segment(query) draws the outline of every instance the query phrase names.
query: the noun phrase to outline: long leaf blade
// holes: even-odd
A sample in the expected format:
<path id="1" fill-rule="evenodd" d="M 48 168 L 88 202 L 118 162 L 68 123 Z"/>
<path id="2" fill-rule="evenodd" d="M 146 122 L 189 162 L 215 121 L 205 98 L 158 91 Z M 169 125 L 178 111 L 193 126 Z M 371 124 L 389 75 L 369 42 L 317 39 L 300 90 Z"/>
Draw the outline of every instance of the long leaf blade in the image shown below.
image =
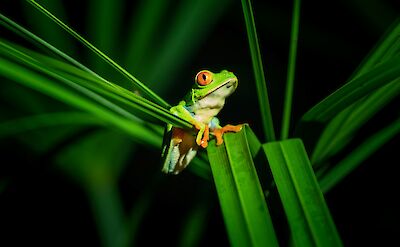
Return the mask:
<path id="1" fill-rule="evenodd" d="M 252 8 L 250 0 L 242 0 L 241 2 L 245 21 L 252 62 L 256 85 L 259 104 L 263 126 L 264 133 L 267 141 L 275 141 L 275 134 L 269 100 L 263 66 L 260 50 L 258 43 L 257 33 L 254 20 Z"/>
<path id="2" fill-rule="evenodd" d="M 322 194 L 320 190 L 302 141 L 299 139 L 290 139 L 279 142 L 268 143 L 263 145 L 272 172 L 285 209 L 294 239 L 294 243 L 300 246 L 343 246 Z"/>
<path id="3" fill-rule="evenodd" d="M 393 81 L 351 105 L 335 116 L 327 125 L 321 135 L 314 149 L 311 159 L 314 165 L 322 164 L 330 156 L 342 149 L 350 142 L 356 131 L 376 113 L 400 93 L 400 86 L 399 79 Z M 373 49 L 351 78 L 355 78 L 369 71 L 377 65 L 390 59 L 398 55 L 400 51 L 398 40 L 400 36 L 400 20 L 397 20 L 389 30 L 382 38 L 375 49 Z"/>
<path id="4" fill-rule="evenodd" d="M 294 0 L 294 4 L 292 18 L 291 37 L 290 42 L 287 77 L 286 85 L 285 98 L 283 112 L 281 134 L 281 139 L 287 139 L 289 135 L 290 122 L 292 105 L 293 92 L 294 86 L 295 72 L 297 49 L 297 45 L 299 29 L 300 15 L 300 0 Z"/>
<path id="5" fill-rule="evenodd" d="M 377 91 L 341 112 L 329 123 L 321 135 L 319 140 L 316 145 L 312 154 L 312 163 L 316 165 L 320 164 L 345 147 L 347 143 L 349 143 L 356 132 L 359 129 L 380 110 L 387 104 L 400 94 L 400 79 L 397 79 L 377 90 Z"/>
<path id="6" fill-rule="evenodd" d="M 221 184 L 227 186 L 218 192 L 220 197 L 228 196 L 235 198 L 236 208 L 234 214 L 241 214 L 245 223 L 247 233 L 250 240 L 245 246 L 277 246 L 278 244 L 263 193 L 254 166 L 245 131 L 234 134 L 227 134 L 224 136 L 225 144 L 218 147 L 216 147 L 214 142 L 211 142 L 208 150 L 210 162 L 216 184 L 218 186 L 217 181 L 220 181 L 222 174 L 229 183 Z M 224 164 L 223 171 L 221 167 L 221 161 Z M 222 157 L 222 160 L 218 160 L 217 156 Z M 232 207 L 232 205 L 225 205 L 225 207 Z M 232 230 L 229 234 L 236 234 Z M 227 219 L 228 215 L 224 215 L 224 218 Z M 244 242 L 245 237 L 241 238 Z M 242 232 L 245 229 L 241 228 Z"/>
<path id="7" fill-rule="evenodd" d="M 232 246 L 246 246 L 250 241 L 250 237 L 246 225 L 245 219 L 240 205 L 240 201 L 227 154 L 225 148 L 225 143 L 218 147 L 214 147 L 216 141 L 211 141 L 207 150 L 208 155 L 210 162 L 211 170 L 213 174 L 214 181 L 218 195 L 219 200 L 224 219 L 225 224 L 230 242 Z"/>
<path id="8" fill-rule="evenodd" d="M 0 74 L 14 81 L 48 95 L 54 98 L 62 101 L 77 108 L 91 113 L 110 124 L 115 126 L 135 138 L 140 142 L 159 147 L 161 144 L 161 137 L 154 134 L 154 132 L 146 128 L 142 125 L 128 119 L 124 118 L 112 111 L 103 107 L 84 97 L 77 94 L 73 91 L 61 86 L 45 77 L 39 74 L 12 62 L 6 60 L 0 57 Z"/>
<path id="9" fill-rule="evenodd" d="M 150 98 L 150 99 L 164 107 L 169 108 L 169 104 L 143 84 L 136 78 L 114 61 L 92 44 L 81 36 L 67 25 L 60 20 L 41 5 L 32 0 L 25 0 L 40 11 L 47 16 L 74 37 L 91 50 L 102 59 L 108 63 L 113 67 L 120 73 L 125 77 L 132 82 L 134 86 L 138 88 L 144 94 Z"/>
<path id="10" fill-rule="evenodd" d="M 302 121 L 308 122 L 311 121 L 325 122 L 331 119 L 349 105 L 355 102 L 361 98 L 375 91 L 381 87 L 400 77 L 400 57 L 394 57 L 378 65 L 370 71 L 351 80 L 319 103 L 310 110 L 303 116 Z"/>
<path id="11" fill-rule="evenodd" d="M 75 124 L 76 125 L 104 125 L 104 122 L 97 118 L 93 116 L 86 113 L 73 111 L 63 112 L 47 113 L 24 117 L 1 122 L 0 123 L 0 138 L 2 138 L 13 135 L 36 129 L 45 128 L 54 126 L 69 125 Z"/>
<path id="12" fill-rule="evenodd" d="M 334 165 L 332 169 L 328 170 L 321 178 L 319 182 L 321 189 L 324 193 L 328 191 L 347 176 L 351 172 L 358 167 L 358 166 L 378 149 L 391 139 L 400 133 L 400 118 L 386 127 L 370 137 L 361 144 L 342 160 L 338 164 Z"/>
<path id="13" fill-rule="evenodd" d="M 155 117 L 163 121 L 170 122 L 171 119 L 174 124 L 180 126 L 191 127 L 191 125 L 180 119 L 172 114 L 167 110 L 154 103 L 143 98 L 112 83 L 103 81 L 84 72 L 69 65 L 53 59 L 24 50 L 13 47 L 3 42 L 0 42 L 0 47 L 4 53 L 8 53 L 12 54 L 14 58 L 18 58 L 25 63 L 34 68 L 51 76 L 56 78 L 73 87 L 79 87 L 83 86 L 119 101 L 135 110 L 139 110 L 141 112 L 150 116 Z M 78 76 L 80 78 L 72 77 L 67 74 L 55 71 L 39 62 L 40 60 L 44 60 L 46 65 L 50 64 L 58 68 Z M 127 110 L 106 101 L 96 96 L 100 101 L 112 108 L 120 112 L 124 112 Z M 86 90 L 87 94 L 94 96 L 93 92 Z M 133 118 L 137 121 L 138 119 L 132 115 L 128 118 Z M 96 82 L 94 84 L 89 82 Z"/>

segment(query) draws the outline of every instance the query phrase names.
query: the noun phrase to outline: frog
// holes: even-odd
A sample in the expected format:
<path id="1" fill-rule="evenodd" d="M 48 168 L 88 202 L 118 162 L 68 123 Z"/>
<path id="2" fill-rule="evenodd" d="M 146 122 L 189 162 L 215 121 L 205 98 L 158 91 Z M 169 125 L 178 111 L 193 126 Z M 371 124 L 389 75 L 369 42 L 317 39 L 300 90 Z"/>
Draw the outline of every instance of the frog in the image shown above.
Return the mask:
<path id="1" fill-rule="evenodd" d="M 193 129 L 185 129 L 167 124 L 164 134 L 162 153 L 162 172 L 169 174 L 178 174 L 187 167 L 196 155 L 199 148 L 207 148 L 210 136 L 214 136 L 216 140 L 216 145 L 221 145 L 223 142 L 223 134 L 227 132 L 239 132 L 242 128 L 242 124 L 234 125 L 228 124 L 222 127 L 217 116 L 224 106 L 226 100 L 236 89 L 238 85 L 238 78 L 231 72 L 224 70 L 218 73 L 214 73 L 208 70 L 200 70 L 196 75 L 194 79 L 195 82 L 190 90 L 178 104 L 170 108 L 170 112 L 192 124 Z"/>

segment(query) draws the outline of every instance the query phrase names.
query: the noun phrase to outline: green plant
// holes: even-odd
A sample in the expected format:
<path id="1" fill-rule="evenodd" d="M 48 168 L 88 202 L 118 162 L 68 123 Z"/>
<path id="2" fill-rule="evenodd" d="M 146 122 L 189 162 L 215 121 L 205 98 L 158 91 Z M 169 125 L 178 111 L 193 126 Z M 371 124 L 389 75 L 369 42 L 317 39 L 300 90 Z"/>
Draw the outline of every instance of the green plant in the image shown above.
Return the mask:
<path id="1" fill-rule="evenodd" d="M 169 215 L 169 222 L 156 232 L 173 233 L 177 243 L 183 246 L 200 245 L 208 216 L 212 210 L 214 190 L 209 186 L 214 180 L 230 244 L 236 246 L 294 245 L 299 246 L 341 246 L 341 240 L 323 195 L 337 184 L 378 149 L 398 134 L 400 127 L 397 112 L 393 122 L 383 121 L 387 126 L 373 133 L 368 131 L 360 141 L 354 136 L 382 109 L 396 99 L 400 91 L 400 76 L 399 45 L 400 25 L 397 21 L 345 84 L 310 109 L 300 118 L 294 133 L 291 110 L 293 99 L 300 16 L 300 0 L 294 1 L 286 87 L 280 137 L 275 134 L 276 124 L 267 90 L 271 90 L 275 84 L 265 79 L 261 50 L 250 0 L 241 0 L 260 110 L 262 131 L 252 131 L 252 124 L 246 125 L 241 133 L 225 135 L 224 144 L 218 147 L 211 141 L 206 154 L 199 155 L 189 168 L 195 175 L 185 173 L 182 178 L 161 176 L 154 152 L 145 152 L 147 146 L 155 150 L 160 149 L 164 122 L 190 129 L 190 124 L 168 112 L 170 105 L 160 95 L 177 100 L 191 83 L 179 87 L 171 86 L 183 77 L 190 78 L 193 71 L 183 72 L 185 65 L 230 2 L 189 0 L 171 8 L 161 0 L 142 1 L 139 14 L 133 18 L 133 26 L 114 47 L 111 38 L 117 35 L 121 24 L 115 13 L 122 12 L 122 1 L 93 1 L 90 6 L 95 6 L 89 23 L 93 44 L 35 1 L 27 0 L 25 8 L 31 15 L 35 10 L 38 17 L 37 35 L 2 14 L 0 18 L 5 34 L 0 41 L 0 74 L 4 83 L 2 99 L 5 103 L 1 110 L 0 136 L 21 144 L 37 156 L 50 163 L 77 182 L 86 194 L 90 203 L 102 245 L 107 246 L 125 246 L 145 242 L 141 233 L 146 232 L 145 219 L 150 213 L 152 222 L 159 223 L 160 215 Z M 134 180 L 129 189 L 134 190 L 141 186 L 128 212 L 120 182 Z M 13 186 L 15 176 L 1 176 L 0 193 Z M 64 10 L 60 3 L 50 1 L 45 4 L 61 17 Z M 161 200 L 180 193 L 179 209 Z M 80 50 L 88 51 L 86 62 L 80 62 L 67 54 L 78 54 Z M 167 20 L 168 31 L 157 33 L 161 20 Z M 59 26 L 68 33 L 49 34 L 47 30 L 60 30 Z M 190 185 L 191 180 L 197 181 L 197 186 L 191 186 L 189 192 L 182 188 Z M 274 213 L 287 220 L 287 225 L 276 220 Z M 245 96 L 240 95 L 241 99 L 235 108 L 246 104 Z M 206 57 L 206 66 L 208 53 L 202 50 L 200 58 Z M 67 42 L 64 37 L 74 37 L 77 41 Z M 119 61 L 111 59 L 107 54 L 113 54 Z M 190 202 L 184 199 L 188 194 L 192 196 Z M 235 121 L 241 121 L 240 116 L 234 116 Z M 124 51 L 117 49 L 123 43 Z M 227 64 L 220 69 L 230 69 Z M 314 126 L 322 126 L 322 132 Z M 74 46 L 83 46 L 79 49 L 74 50 Z M 19 41 L 20 36 L 28 41 Z M 164 229 L 173 224 L 173 229 Z M 253 132 L 264 132 L 263 136 Z"/>

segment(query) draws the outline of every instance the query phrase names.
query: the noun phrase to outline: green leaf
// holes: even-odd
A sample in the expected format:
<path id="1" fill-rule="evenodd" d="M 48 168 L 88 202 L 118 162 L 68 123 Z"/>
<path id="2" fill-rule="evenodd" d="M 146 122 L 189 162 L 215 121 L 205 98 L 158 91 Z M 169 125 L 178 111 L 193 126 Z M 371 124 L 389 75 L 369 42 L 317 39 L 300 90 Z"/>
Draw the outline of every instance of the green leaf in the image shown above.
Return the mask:
<path id="1" fill-rule="evenodd" d="M 129 91 L 107 81 L 101 80 L 91 75 L 62 62 L 30 52 L 20 48 L 15 48 L 0 41 L 0 48 L 3 53 L 11 55 L 14 59 L 18 58 L 35 69 L 47 74 L 82 92 L 90 97 L 95 99 L 110 108 L 136 121 L 138 121 L 137 117 L 127 112 L 126 109 L 116 105 L 97 95 L 87 89 L 88 88 L 102 94 L 117 100 L 126 106 L 130 106 L 131 109 L 138 111 L 151 117 L 155 117 L 163 121 L 170 122 L 171 119 L 174 125 L 189 127 L 192 125 L 170 113 L 168 110 Z M 44 65 L 50 65 L 64 71 L 68 72 L 68 74 L 55 71 Z M 73 74 L 75 76 L 70 76 L 69 74 Z M 41 63 L 40 61 L 44 61 L 45 63 Z M 82 89 L 83 85 L 86 89 Z"/>
<path id="2" fill-rule="evenodd" d="M 261 143 L 259 140 L 256 135 L 250 127 L 246 126 L 245 126 L 244 130 L 246 131 L 246 135 L 250 151 L 253 158 L 258 154 L 262 146 L 261 147 Z"/>
<path id="3" fill-rule="evenodd" d="M 87 20 L 88 26 L 87 30 L 89 31 L 88 35 L 92 38 L 94 44 L 103 52 L 109 54 L 116 54 L 116 51 L 119 51 L 120 44 L 114 40 L 118 37 L 120 27 L 124 26 L 122 22 L 121 13 L 123 9 L 123 4 L 121 0 L 115 0 L 111 1 L 107 0 L 92 0 L 88 2 L 90 11 L 88 11 Z M 106 64 L 99 60 L 97 56 L 89 56 L 90 62 L 94 67 L 96 71 L 102 71 L 111 67 L 105 67 Z"/>
<path id="4" fill-rule="evenodd" d="M 295 75 L 296 58 L 297 52 L 297 45 L 299 29 L 300 15 L 300 0 L 294 0 L 294 4 L 293 8 L 292 19 L 291 35 L 289 53 L 287 76 L 285 96 L 284 107 L 283 112 L 281 134 L 281 139 L 287 139 L 289 135 L 290 122 L 291 114 L 292 103 L 294 83 Z"/>
<path id="5" fill-rule="evenodd" d="M 349 106 L 332 119 L 325 128 L 318 141 L 311 157 L 312 163 L 315 165 L 321 164 L 330 157 L 345 147 L 351 140 L 358 129 L 388 103 L 400 93 L 400 80 L 397 79 L 379 89 Z M 369 71 L 378 64 L 387 61 L 400 53 L 400 49 L 398 39 L 400 36 L 400 21 L 396 21 L 393 28 L 390 28 L 389 32 L 384 36 L 377 46 L 354 73 L 353 78 L 357 77 Z"/>
<path id="6" fill-rule="evenodd" d="M 338 114 L 348 106 L 354 103 L 361 98 L 369 94 L 390 83 L 400 77 L 400 57 L 394 57 L 378 65 L 369 71 L 351 80 L 315 106 L 303 116 L 302 121 L 307 122 L 311 121 L 326 122 Z"/>
<path id="7" fill-rule="evenodd" d="M 345 158 L 335 165 L 322 176 L 319 182 L 321 189 L 324 193 L 328 191 L 332 188 L 360 165 L 377 150 L 390 140 L 400 133 L 400 119 L 397 120 L 370 137 L 366 140 L 349 154 Z"/>
<path id="8" fill-rule="evenodd" d="M 326 127 L 320 137 L 312 154 L 312 158 L 311 159 L 313 164 L 320 164 L 345 147 L 347 143 L 349 143 L 356 132 L 359 129 L 380 110 L 387 104 L 394 99 L 400 94 L 400 79 L 397 79 L 379 89 L 375 92 L 339 113 Z"/>
<path id="9" fill-rule="evenodd" d="M 32 10 L 31 6 L 23 4 L 21 10 L 26 17 L 29 22 L 28 24 L 31 30 L 36 34 L 40 36 L 45 40 L 54 45 L 55 45 L 65 52 L 73 55 L 77 55 L 77 50 L 74 45 L 72 37 L 66 37 L 61 29 L 56 28 L 55 24 L 50 21 L 47 17 L 37 12 Z M 68 15 L 65 10 L 65 5 L 61 1 L 45 0 L 41 0 L 40 2 L 59 16 L 63 19 L 66 19 Z M 51 30 L 51 32 L 48 31 Z"/>
<path id="10" fill-rule="evenodd" d="M 193 209 L 191 209 L 186 218 L 180 234 L 179 247 L 185 247 L 189 246 L 193 247 L 197 246 L 201 246 L 201 240 L 204 234 L 207 227 L 209 211 L 210 211 L 210 198 L 208 193 L 207 196 L 203 195 L 200 196 L 202 200 L 197 202 Z"/>
<path id="11" fill-rule="evenodd" d="M 99 232 L 103 245 L 109 247 L 113 246 L 120 247 L 127 246 L 126 242 L 128 239 L 124 210 L 118 189 L 118 178 L 131 153 L 131 147 L 132 141 L 121 133 L 103 129 L 101 132 L 97 132 L 86 138 L 64 149 L 57 157 L 57 162 L 60 168 L 66 172 L 79 182 L 83 187 L 88 195 L 93 211 Z"/>
<path id="12" fill-rule="evenodd" d="M 126 50 L 124 58 L 124 64 L 129 70 L 142 76 L 143 72 L 142 70 L 147 66 L 140 66 L 146 63 L 146 57 L 148 56 L 148 52 L 152 49 L 153 42 L 163 16 L 167 10 L 167 6 L 168 2 L 164 0 L 148 0 L 146 1 L 140 1 L 139 5 L 132 16 L 127 29 Z"/>
<path id="13" fill-rule="evenodd" d="M 29 3 L 59 25 L 61 27 L 83 44 L 118 71 L 122 75 L 132 82 L 134 87 L 139 88 L 140 92 L 147 96 L 156 103 L 157 103 L 166 108 L 170 107 L 168 103 L 166 102 L 160 97 L 153 92 L 132 75 L 105 54 L 81 36 L 67 25 L 60 20 L 52 14 L 49 11 L 39 4 L 32 0 L 25 0 Z"/>
<path id="14" fill-rule="evenodd" d="M 269 141 L 275 141 L 275 134 L 270 106 L 266 83 L 260 50 L 258 42 L 257 33 L 254 20 L 252 8 L 250 0 L 241 0 L 246 27 L 250 50 L 257 91 L 262 120 L 263 128 L 266 140 Z"/>
<path id="15" fill-rule="evenodd" d="M 236 246 L 278 246 L 270 215 L 265 200 L 254 166 L 247 140 L 246 134 L 243 130 L 235 134 L 230 133 L 224 136 L 224 144 L 216 147 L 215 140 L 211 141 L 207 150 L 214 179 L 231 245 Z M 244 128 L 249 128 L 245 125 Z"/>
<path id="16" fill-rule="evenodd" d="M 69 89 L 53 81 L 42 75 L 15 63 L 6 60 L 0 57 L 0 74 L 14 81 L 57 99 L 77 108 L 91 113 L 109 124 L 113 125 L 123 131 L 132 136 L 140 142 L 159 147 L 161 144 L 161 137 L 142 125 L 137 123 L 131 118 L 127 118 L 129 115 L 123 117 L 118 113 L 104 107 L 84 96 L 76 93 L 76 91 Z M 84 90 L 81 90 L 82 93 L 88 93 L 99 100 L 103 99 Z"/>
<path id="17" fill-rule="evenodd" d="M 41 128 L 45 128 L 53 126 L 68 125 L 74 124 L 79 125 L 104 125 L 104 122 L 92 115 L 86 113 L 69 111 L 71 112 L 63 112 L 47 113 L 30 116 L 14 119 L 8 121 L 0 122 L 0 138 L 2 138 L 13 135 L 36 129 Z"/>
<path id="18" fill-rule="evenodd" d="M 299 139 L 289 139 L 284 141 L 267 143 L 263 145 L 283 206 L 287 217 L 293 240 L 295 246 L 342 246 L 341 241 L 316 179 L 302 141 Z"/>
<path id="19" fill-rule="evenodd" d="M 51 52 L 62 58 L 70 63 L 83 70 L 99 78 L 100 79 L 105 80 L 97 74 L 85 66 L 68 55 L 50 44 L 31 32 L 10 19 L 0 13 L 0 24 L 29 41 L 38 46 L 47 52 Z"/>
<path id="20" fill-rule="evenodd" d="M 171 82 L 174 82 L 173 75 L 177 75 L 180 69 L 190 62 L 189 58 L 199 49 L 203 41 L 207 38 L 207 34 L 212 30 L 212 24 L 216 22 L 221 15 L 227 8 L 227 6 L 230 1 L 226 0 L 187 0 L 177 5 L 171 18 L 171 24 L 167 27 L 167 34 L 165 39 L 157 50 L 152 60 L 147 59 L 148 68 L 145 72 L 144 77 L 152 86 L 157 87 L 159 93 L 164 93 L 171 88 Z M 165 75 L 167 72 L 169 76 L 166 79 Z M 207 18 L 204 18 L 205 13 L 207 13 Z"/>
<path id="21" fill-rule="evenodd" d="M 364 60 L 359 67 L 354 73 L 354 77 L 358 76 L 367 72 L 380 63 L 386 61 L 390 58 L 394 57 L 400 53 L 400 42 L 398 42 L 400 35 L 400 19 L 399 19 L 393 23 L 392 27 L 390 27 L 388 32 L 386 33 L 378 43 L 378 44 Z"/>

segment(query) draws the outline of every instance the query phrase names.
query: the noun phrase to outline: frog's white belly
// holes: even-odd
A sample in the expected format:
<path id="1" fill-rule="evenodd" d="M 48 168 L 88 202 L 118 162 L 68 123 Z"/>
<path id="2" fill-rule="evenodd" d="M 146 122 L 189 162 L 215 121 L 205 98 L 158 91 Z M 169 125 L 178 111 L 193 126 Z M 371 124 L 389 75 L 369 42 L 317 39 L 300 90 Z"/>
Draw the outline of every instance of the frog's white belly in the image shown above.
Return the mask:
<path id="1" fill-rule="evenodd" d="M 191 108 L 191 109 L 194 114 L 194 118 L 199 121 L 203 123 L 208 124 L 211 120 L 214 117 L 220 112 L 223 107 L 225 103 L 225 98 L 221 98 L 217 93 L 213 93 L 197 101 Z"/>

